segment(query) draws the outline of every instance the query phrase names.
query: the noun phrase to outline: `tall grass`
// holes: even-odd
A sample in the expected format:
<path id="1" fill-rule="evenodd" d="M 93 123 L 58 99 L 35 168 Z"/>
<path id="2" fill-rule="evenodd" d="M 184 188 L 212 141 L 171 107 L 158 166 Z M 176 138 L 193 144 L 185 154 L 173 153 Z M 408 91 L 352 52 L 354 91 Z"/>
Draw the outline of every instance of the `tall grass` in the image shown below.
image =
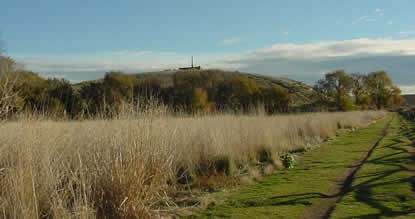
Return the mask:
<path id="1" fill-rule="evenodd" d="M 248 173 L 249 169 L 265 162 L 271 165 L 278 165 L 280 156 L 289 151 L 300 150 L 334 136 L 338 128 L 351 128 L 364 126 L 383 116 L 385 112 L 371 112 L 326 113 L 276 116 L 247 116 L 225 115 L 182 117 L 153 113 L 145 115 L 108 120 L 60 121 L 37 120 L 32 118 L 0 124 L 0 218 L 150 218 L 161 214 L 165 206 L 174 206 L 172 196 L 183 187 L 199 187 L 198 178 L 220 175 L 224 177 L 234 178 Z"/>

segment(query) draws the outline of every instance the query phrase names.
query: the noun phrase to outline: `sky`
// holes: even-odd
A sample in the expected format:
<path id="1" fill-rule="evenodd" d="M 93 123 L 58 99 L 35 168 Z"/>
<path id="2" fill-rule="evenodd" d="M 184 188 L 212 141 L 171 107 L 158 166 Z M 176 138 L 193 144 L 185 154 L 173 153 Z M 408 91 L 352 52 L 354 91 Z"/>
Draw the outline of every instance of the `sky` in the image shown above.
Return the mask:
<path id="1" fill-rule="evenodd" d="M 158 0 L 146 1 L 134 0 L 128 1 L 68 0 L 16 0 L 12 1 L 0 0 L 0 38 L 5 49 L 5 55 L 12 57 L 27 68 L 47 77 L 62 77 L 74 82 L 102 77 L 107 71 L 119 70 L 131 73 L 154 71 L 190 65 L 190 56 L 195 56 L 195 63 L 205 68 L 215 68 L 244 71 L 290 78 L 312 84 L 326 73 L 337 69 L 365 73 L 385 69 L 405 93 L 415 93 L 415 12 L 415 0 L 352 0 L 344 1 L 322 0 L 255 0 L 178 0 L 164 1 Z"/>

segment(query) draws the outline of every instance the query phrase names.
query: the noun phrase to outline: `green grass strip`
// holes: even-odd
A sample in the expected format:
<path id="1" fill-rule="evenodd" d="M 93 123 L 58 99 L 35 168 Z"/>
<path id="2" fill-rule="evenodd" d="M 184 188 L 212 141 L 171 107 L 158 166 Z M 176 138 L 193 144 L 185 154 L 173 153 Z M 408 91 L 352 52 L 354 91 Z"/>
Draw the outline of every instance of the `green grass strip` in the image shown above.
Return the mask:
<path id="1" fill-rule="evenodd" d="M 369 158 L 357 172 L 352 182 L 351 189 L 340 201 L 336 206 L 330 218 L 415 218 L 415 214 L 414 177 L 415 169 L 413 140 L 415 140 L 415 124 L 396 116 L 391 124 L 385 137 L 375 149 Z"/>
<path id="2" fill-rule="evenodd" d="M 381 136 L 390 119 L 386 118 L 379 121 L 377 123 L 353 132 L 344 133 L 333 140 L 323 144 L 319 147 L 301 155 L 301 161 L 295 164 L 295 168 L 283 170 L 274 175 L 264 178 L 258 182 L 241 188 L 227 194 L 215 194 L 217 200 L 224 198 L 222 203 L 209 208 L 200 214 L 190 217 L 193 218 L 296 218 L 302 215 L 304 210 L 317 203 L 324 198 L 332 185 L 340 183 L 335 180 L 352 164 L 361 158 L 368 150 Z"/>

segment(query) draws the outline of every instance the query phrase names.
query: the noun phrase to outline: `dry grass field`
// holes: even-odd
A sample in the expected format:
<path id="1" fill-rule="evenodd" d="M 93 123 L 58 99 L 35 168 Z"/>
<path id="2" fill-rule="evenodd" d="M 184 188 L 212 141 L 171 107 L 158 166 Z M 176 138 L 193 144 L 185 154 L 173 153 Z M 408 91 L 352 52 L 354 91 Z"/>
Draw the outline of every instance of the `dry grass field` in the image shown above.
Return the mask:
<path id="1" fill-rule="evenodd" d="M 247 115 L 175 116 L 151 115 L 128 117 L 110 120 L 63 121 L 24 119 L 0 124 L 0 217 L 9 218 L 100 218 L 104 217 L 127 218 L 146 218 L 165 214 L 164 210 L 175 206 L 173 197 L 179 189 L 202 187 L 209 177 L 220 176 L 224 179 L 239 179 L 243 177 L 255 177 L 262 173 L 269 172 L 281 166 L 280 156 L 290 151 L 303 150 L 324 140 L 335 136 L 337 130 L 362 127 L 385 115 L 384 111 L 321 113 L 271 116 L 259 115 Z"/>

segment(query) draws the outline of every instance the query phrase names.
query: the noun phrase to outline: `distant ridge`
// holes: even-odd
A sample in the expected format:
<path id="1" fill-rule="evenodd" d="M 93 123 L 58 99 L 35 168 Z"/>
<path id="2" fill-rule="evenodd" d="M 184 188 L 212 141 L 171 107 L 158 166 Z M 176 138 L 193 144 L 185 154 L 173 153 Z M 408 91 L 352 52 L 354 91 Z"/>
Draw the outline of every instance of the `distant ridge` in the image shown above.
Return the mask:
<path id="1" fill-rule="evenodd" d="M 406 95 L 402 95 L 402 96 L 405 100 L 403 104 L 404 105 L 411 105 L 415 106 L 415 94 L 408 94 Z"/>

